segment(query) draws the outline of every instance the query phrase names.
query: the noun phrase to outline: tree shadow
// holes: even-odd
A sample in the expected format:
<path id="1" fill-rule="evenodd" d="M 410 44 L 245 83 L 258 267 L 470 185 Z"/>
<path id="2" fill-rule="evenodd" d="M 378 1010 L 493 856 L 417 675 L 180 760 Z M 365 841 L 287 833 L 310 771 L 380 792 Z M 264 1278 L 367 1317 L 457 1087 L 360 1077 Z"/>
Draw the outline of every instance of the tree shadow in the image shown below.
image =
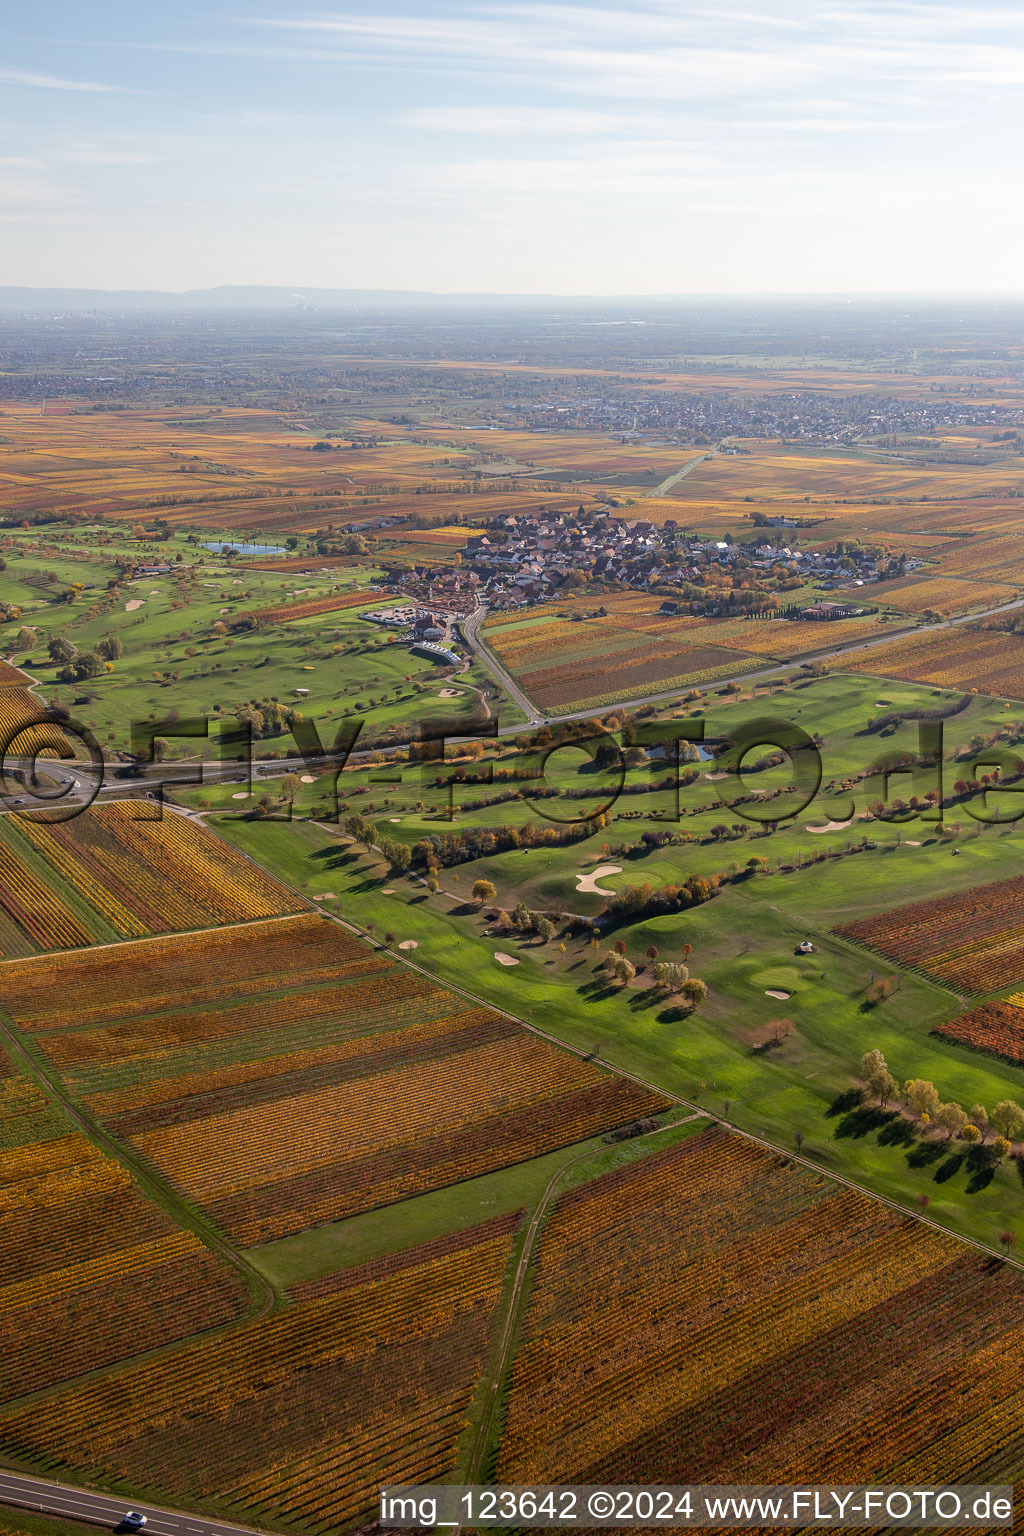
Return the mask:
<path id="1" fill-rule="evenodd" d="M 911 1147 L 916 1143 L 916 1137 L 914 1127 L 901 1115 L 897 1113 L 892 1115 L 889 1123 L 879 1132 L 878 1141 L 879 1146 Z"/>
<path id="2" fill-rule="evenodd" d="M 861 1139 L 873 1132 L 880 1132 L 887 1128 L 893 1118 L 897 1118 L 894 1112 L 884 1110 L 877 1106 L 863 1104 L 844 1115 L 835 1127 L 833 1133 L 835 1139 Z"/>
<path id="3" fill-rule="evenodd" d="M 664 1024 L 676 1023 L 690 1018 L 692 1010 L 684 1006 L 674 1005 L 664 1009 L 656 1016 L 657 1022 Z"/>
<path id="4" fill-rule="evenodd" d="M 847 1113 L 861 1105 L 863 1101 L 863 1095 L 862 1090 L 855 1088 L 850 1088 L 837 1096 L 828 1107 L 825 1112 L 825 1118 L 834 1118 L 838 1115 Z"/>
<path id="5" fill-rule="evenodd" d="M 621 990 L 619 985 L 604 978 L 596 978 L 590 981 L 582 982 L 577 988 L 578 993 L 587 1001 L 592 1002 L 605 1000 L 616 994 Z"/>
<path id="6" fill-rule="evenodd" d="M 907 1162 L 911 1168 L 922 1168 L 930 1166 L 942 1156 L 944 1148 L 941 1144 L 935 1141 L 922 1141 L 912 1150 L 908 1153 Z"/>
<path id="7" fill-rule="evenodd" d="M 953 1151 L 948 1155 L 935 1171 L 934 1176 L 934 1181 L 941 1184 L 946 1182 L 959 1172 L 965 1161 L 965 1153 Z"/>
<path id="8" fill-rule="evenodd" d="M 966 1163 L 969 1176 L 966 1188 L 968 1193 L 980 1193 L 992 1182 L 998 1162 L 998 1158 L 990 1146 L 975 1144 L 967 1154 Z"/>
<path id="9" fill-rule="evenodd" d="M 640 1012 L 656 1006 L 663 1000 L 652 987 L 632 993 L 629 999 L 629 1006 L 632 1012 Z"/>

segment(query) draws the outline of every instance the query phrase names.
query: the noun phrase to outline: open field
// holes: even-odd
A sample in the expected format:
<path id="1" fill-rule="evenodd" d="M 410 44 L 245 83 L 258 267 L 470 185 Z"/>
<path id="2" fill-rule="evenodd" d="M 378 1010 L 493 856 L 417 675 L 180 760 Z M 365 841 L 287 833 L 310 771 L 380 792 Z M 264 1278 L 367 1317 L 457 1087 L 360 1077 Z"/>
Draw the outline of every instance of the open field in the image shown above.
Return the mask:
<path id="1" fill-rule="evenodd" d="M 484 639 L 537 705 L 551 713 L 622 699 L 663 688 L 700 686 L 743 669 L 744 663 L 753 671 L 770 660 L 785 660 L 884 632 L 884 621 L 874 615 L 835 621 L 796 621 L 760 618 L 707 619 L 661 612 L 663 599 L 651 594 L 627 593 L 600 599 L 579 597 L 511 614 L 492 614 L 485 623 Z"/>
<path id="2" fill-rule="evenodd" d="M 240 1318 L 251 1305 L 247 1287 L 230 1267 L 141 1194 L 126 1169 L 101 1152 L 52 1106 L 45 1093 L 28 1076 L 8 1075 L 0 1079 L 0 1392 L 3 1402 L 143 1351 Z"/>
<path id="3" fill-rule="evenodd" d="M 422 885 L 393 875 L 385 861 L 346 845 L 331 828 L 217 817 L 218 830 L 310 895 L 332 892 L 323 905 L 417 940 L 418 964 L 532 1020 L 586 1051 L 599 1040 L 603 1057 L 702 1104 L 730 1103 L 730 1119 L 791 1147 L 796 1130 L 815 1160 L 908 1204 L 927 1192 L 938 1220 L 991 1243 L 1019 1207 L 1016 1165 L 993 1165 L 979 1181 L 960 1156 L 942 1157 L 939 1143 L 901 1142 L 839 1110 L 862 1053 L 877 1044 L 900 1079 L 925 1075 L 948 1098 L 968 1106 L 1024 1098 L 1024 1070 L 930 1032 L 965 1009 L 960 993 L 877 957 L 832 935 L 834 927 L 887 910 L 900 889 L 931 899 L 1018 876 L 1019 831 L 1014 827 L 952 823 L 943 830 L 925 818 L 901 826 L 864 819 L 879 786 L 862 775 L 880 755 L 917 746 L 913 720 L 880 738 L 869 727 L 882 711 L 942 708 L 958 701 L 925 689 L 834 674 L 762 700 L 711 696 L 701 702 L 709 739 L 728 734 L 751 715 L 786 716 L 823 737 L 824 778 L 820 797 L 800 815 L 767 832 L 718 800 L 719 783 L 704 772 L 681 791 L 678 823 L 671 790 L 623 795 L 600 832 L 567 845 L 489 851 L 486 837 L 440 874 L 441 893 L 424 901 Z M 342 775 L 342 800 L 376 821 L 385 836 L 410 843 L 462 835 L 587 811 L 609 788 L 584 755 L 565 749 L 547 765 L 548 785 L 586 796 L 581 800 L 518 800 L 515 785 L 456 786 L 454 824 L 445 817 L 446 794 L 430 794 L 419 768 L 402 785 L 371 786 L 369 769 Z M 623 939 L 639 975 L 626 989 L 608 981 L 586 935 L 569 933 L 569 912 L 599 920 L 607 898 L 578 890 L 579 878 L 606 862 L 623 866 L 598 882 L 618 895 L 643 885 L 655 893 L 696 873 L 721 884 L 712 900 L 687 910 L 617 918 L 604 935 Z M 553 916 L 566 952 L 527 933 L 494 933 L 490 907 L 477 916 L 465 898 L 477 877 L 496 885 L 495 905 L 510 911 L 517 901 Z M 972 739 L 1014 729 L 1000 701 L 979 697 L 944 722 L 949 782 L 963 770 L 954 763 Z M 652 985 L 646 952 L 653 943 L 663 959 L 679 960 L 684 942 L 693 947 L 686 964 L 711 987 L 701 1011 L 685 1014 Z M 770 1020 L 792 1018 L 795 1032 L 776 1050 L 755 1048 Z M 892 973 L 900 987 L 876 1005 L 865 998 L 871 980 Z M 315 812 L 320 789 L 304 785 L 295 814 Z M 506 748 L 493 762 L 496 769 L 530 761 Z M 754 854 L 767 859 L 767 873 L 743 874 L 746 859 Z M 637 789 L 652 782 L 650 768 L 626 774 Z M 797 943 L 811 935 L 815 955 L 794 956 Z M 519 961 L 513 969 L 495 961 L 499 949 Z M 487 793 L 512 797 L 488 807 Z"/>
<path id="4" fill-rule="evenodd" d="M 145 1000 L 152 948 L 145 944 L 112 952 L 100 967 L 89 953 L 67 963 L 62 975 L 79 999 L 73 1026 L 47 1012 L 32 1027 L 33 1039 L 68 1087 L 117 1137 L 130 1143 L 178 1193 L 210 1214 L 233 1239 L 246 1247 L 535 1157 L 665 1107 L 667 1101 L 554 1049 L 515 1024 L 464 1000 L 367 947 L 317 915 L 245 930 L 229 943 L 229 928 L 152 951 L 154 998 Z M 0 972 L 0 1003 L 17 1025 L 28 1028 L 34 997 L 53 965 L 46 960 Z M 133 974 L 133 1005 L 88 1025 L 89 997 L 127 966 Z M 264 945 L 303 957 L 305 968 L 254 982 L 250 955 Z M 169 1009 L 167 965 L 189 997 Z"/>
<path id="5" fill-rule="evenodd" d="M 903 637 L 850 658 L 850 665 L 858 671 L 946 688 L 962 688 L 1024 700 L 1024 636 L 962 625 L 950 630 Z"/>
<path id="6" fill-rule="evenodd" d="M 380 1485 L 439 1481 L 454 1468 L 457 1445 L 485 1356 L 491 1319 L 509 1256 L 516 1217 L 508 1215 L 451 1237 L 320 1280 L 298 1290 L 291 1309 L 153 1363 L 93 1379 L 54 1399 L 0 1415 L 0 1445 L 9 1454 L 66 1474 L 120 1481 L 175 1504 L 277 1529 L 338 1530 L 373 1512 Z"/>
<path id="7" fill-rule="evenodd" d="M 0 571 L 0 600 L 15 598 L 24 572 L 36 583 L 23 601 L 21 616 L 4 629 L 10 647 L 24 625 L 39 638 L 31 651 L 17 651 L 46 701 L 68 708 L 108 752 L 129 748 L 132 723 L 171 716 L 208 718 L 215 739 L 217 717 L 233 722 L 234 712 L 251 703 L 273 703 L 317 721 L 322 736 L 332 739 L 343 715 L 365 715 L 367 731 L 412 730 L 416 721 L 433 713 L 474 713 L 481 705 L 472 689 L 449 704 L 436 697 L 453 669 L 411 652 L 407 642 L 359 618 L 384 600 L 367 589 L 380 574 L 372 561 L 336 567 L 313 553 L 295 569 L 249 568 L 198 547 L 194 536 L 176 536 L 166 543 L 133 538 L 126 530 L 97 528 L 44 535 L 19 529 L 0 538 L 6 569 Z M 47 655 L 48 642 L 65 638 L 83 654 L 113 639 L 121 653 L 84 684 L 61 679 L 62 665 Z M 23 697 L 24 674 L 11 667 L 0 685 L 0 715 L 6 694 L 20 724 L 24 715 L 36 717 L 41 707 L 35 696 Z M 519 716 L 490 677 L 472 677 L 472 686 L 484 688 L 512 722 Z M 256 737 L 256 753 L 277 750 L 280 719 Z M 168 562 L 171 572 L 155 577 L 132 577 L 132 566 L 150 561 Z M 78 589 L 87 571 L 86 557 L 103 560 L 101 580 Z M 170 738 L 168 757 L 198 750 L 195 743 L 181 744 Z"/>
<path id="8" fill-rule="evenodd" d="M 0 944 L 6 956 L 51 949 L 72 949 L 114 938 L 138 938 L 151 934 L 200 928 L 298 910 L 301 904 L 276 881 L 234 856 L 202 827 L 172 812 L 156 820 L 156 809 L 139 801 L 101 804 L 65 822 L 48 824 L 17 816 L 0 817 L 0 909 Z"/>
<path id="9" fill-rule="evenodd" d="M 817 1483 L 926 1485 L 986 1475 L 993 1482 L 1011 1479 L 1024 1439 L 1018 1419 L 1022 1276 L 936 1233 L 753 1146 L 714 1131 L 561 1196 L 543 1234 L 521 1351 L 515 1365 L 498 1477 L 529 1485 L 556 1464 L 567 1479 L 583 1482 Z"/>
<path id="10" fill-rule="evenodd" d="M 859 942 L 904 965 L 918 967 L 961 989 L 986 993 L 1002 989 L 1024 980 L 1024 878 L 1002 881 L 899 908 L 843 926 L 838 931 L 845 937 Z"/>

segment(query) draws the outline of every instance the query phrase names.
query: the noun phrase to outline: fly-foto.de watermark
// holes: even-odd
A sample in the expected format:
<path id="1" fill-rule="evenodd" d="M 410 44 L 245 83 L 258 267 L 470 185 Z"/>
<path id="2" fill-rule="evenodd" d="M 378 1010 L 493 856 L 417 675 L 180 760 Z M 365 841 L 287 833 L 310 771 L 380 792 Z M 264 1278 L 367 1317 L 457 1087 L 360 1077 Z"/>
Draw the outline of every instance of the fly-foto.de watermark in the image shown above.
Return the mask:
<path id="1" fill-rule="evenodd" d="M 662 824 L 680 821 L 690 808 L 686 796 L 698 783 L 710 787 L 716 804 L 745 821 L 767 826 L 789 822 L 809 810 L 822 790 L 851 798 L 858 785 L 870 817 L 893 824 L 921 819 L 939 822 L 954 810 L 982 823 L 1005 825 L 1024 817 L 1024 759 L 1011 747 L 995 743 L 958 762 L 947 762 L 942 721 L 917 722 L 917 745 L 876 754 L 860 768 L 845 766 L 826 784 L 820 738 L 779 716 L 757 716 L 719 738 L 707 734 L 705 718 L 641 722 L 631 727 L 628 739 L 591 722 L 547 730 L 514 751 L 494 720 L 477 727 L 455 719 L 426 719 L 408 741 L 363 745 L 363 718 L 347 717 L 327 740 L 314 719 L 297 718 L 275 742 L 275 758 L 259 760 L 267 745 L 255 738 L 250 721 L 201 716 L 134 722 L 129 761 L 108 762 L 91 728 L 62 711 L 49 711 L 25 725 L 9 726 L 0 740 L 0 801 L 7 809 L 53 821 L 72 819 L 105 793 L 142 786 L 152 802 L 139 819 L 159 817 L 164 790 L 208 786 L 232 778 L 251 794 L 254 771 L 284 774 L 293 768 L 317 781 L 318 819 L 338 819 L 346 768 L 367 768 L 367 783 L 384 787 L 408 783 L 404 775 L 415 770 L 422 809 L 454 815 L 457 796 L 506 785 L 540 820 L 583 826 L 609 816 L 620 801 L 639 792 L 657 798 L 657 818 Z M 595 784 L 567 790 L 554 769 L 557 755 L 579 753 Z M 160 759 L 169 744 L 195 747 L 197 761 L 166 764 Z M 66 745 L 39 745 L 39 727 L 55 726 Z M 765 789 L 759 781 L 773 769 L 788 782 Z M 292 819 L 291 803 L 268 819 Z"/>

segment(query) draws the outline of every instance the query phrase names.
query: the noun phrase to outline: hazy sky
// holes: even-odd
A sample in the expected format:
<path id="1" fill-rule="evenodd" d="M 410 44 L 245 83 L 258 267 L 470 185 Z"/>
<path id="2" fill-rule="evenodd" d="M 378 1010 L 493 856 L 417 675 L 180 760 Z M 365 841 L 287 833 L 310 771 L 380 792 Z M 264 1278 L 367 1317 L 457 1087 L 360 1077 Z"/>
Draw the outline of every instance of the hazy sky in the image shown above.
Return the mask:
<path id="1" fill-rule="evenodd" d="M 787 0 L 625 0 L 614 6 L 577 0 L 461 4 L 443 0 L 350 0 L 325 11 L 261 0 L 51 1 L 44 7 L 10 7 L 0 46 L 0 203 L 4 217 L 0 283 L 178 288 L 236 283 L 567 293 L 1021 290 L 1024 224 L 1019 165 L 1024 133 L 1024 6 L 950 3 L 803 3 Z"/>

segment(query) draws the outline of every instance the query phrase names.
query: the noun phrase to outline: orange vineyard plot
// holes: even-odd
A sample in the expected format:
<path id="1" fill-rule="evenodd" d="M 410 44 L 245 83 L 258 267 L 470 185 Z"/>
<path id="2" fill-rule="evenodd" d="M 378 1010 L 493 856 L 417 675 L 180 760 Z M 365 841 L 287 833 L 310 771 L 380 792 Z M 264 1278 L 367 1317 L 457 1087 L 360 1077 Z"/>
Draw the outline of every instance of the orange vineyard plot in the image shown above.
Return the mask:
<path id="1" fill-rule="evenodd" d="M 673 488 L 673 496 L 680 501 L 740 499 L 751 495 L 768 501 L 801 499 L 863 502 L 873 498 L 964 499 L 1016 491 L 1024 482 L 1024 465 L 1016 459 L 981 465 L 885 463 L 840 452 L 799 451 L 757 441 L 744 444 L 748 451 L 734 456 L 720 454 L 705 459 Z M 813 516 L 814 508 L 805 504 L 802 516 Z"/>
<path id="2" fill-rule="evenodd" d="M 21 942 L 7 953 L 24 953 L 26 949 L 71 949 L 109 937 L 132 938 L 151 933 L 193 929 L 303 909 L 303 904 L 280 884 L 234 852 L 199 825 L 169 811 L 159 820 L 147 819 L 148 808 L 137 802 L 115 802 L 96 806 L 66 822 L 49 824 L 18 816 L 0 818 L 0 905 Z"/>
<path id="3" fill-rule="evenodd" d="M 110 948 L 6 964 L 0 971 L 0 1006 L 21 1029 L 53 1029 L 132 1018 L 137 1015 L 208 1003 L 330 978 L 337 967 L 365 953 L 365 948 L 338 927 L 317 916 L 305 915 L 149 941 L 122 948 Z M 130 992 L 122 984 L 126 969 L 133 978 Z"/>
<path id="4" fill-rule="evenodd" d="M 0 1388 L 2 1399 L 19 1397 L 144 1350 L 235 1319 L 248 1309 L 248 1292 L 234 1271 L 141 1195 L 126 1170 L 60 1121 L 36 1085 L 23 1078 L 5 1078 L 0 1086 Z"/>
<path id="5" fill-rule="evenodd" d="M 981 579 L 963 580 L 938 576 L 934 577 L 913 577 L 903 581 L 882 583 L 872 593 L 877 600 L 905 613 L 918 614 L 931 610 L 944 617 L 954 614 L 988 609 L 1012 602 L 1020 596 L 1020 588 Z"/>
<path id="6" fill-rule="evenodd" d="M 928 684 L 937 687 L 978 691 L 1020 699 L 1024 698 L 1024 636 L 963 625 L 947 630 L 909 636 L 861 653 L 850 659 L 850 668 L 859 672 Z"/>
<path id="7" fill-rule="evenodd" d="M 382 1485 L 438 1482 L 454 1470 L 456 1447 L 481 1370 L 517 1217 L 508 1216 L 297 1289 L 291 1309 L 161 1359 L 83 1383 L 53 1399 L 0 1415 L 0 1443 L 8 1453 L 154 1489 L 170 1501 L 258 1524 L 336 1531 L 372 1514 Z"/>
<path id="8" fill-rule="evenodd" d="M 993 1481 L 1010 1481 L 1021 1455 L 1019 1359 L 1024 1340 L 1022 1276 L 939 1233 L 717 1129 L 561 1196 L 543 1235 L 498 1463 L 498 1480 L 529 1485 L 557 1465 L 561 1479 L 586 1483 L 872 1484 L 969 1481 L 980 1464 Z"/>
<path id="9" fill-rule="evenodd" d="M 667 1107 L 664 1098 L 555 1048 L 503 1016 L 470 1004 L 437 983 L 358 942 L 317 916 L 70 956 L 61 974 L 62 992 L 76 1000 L 68 1014 L 39 1004 L 55 968 L 52 960 L 18 961 L 0 970 L 0 1006 L 18 1027 L 29 1031 L 71 1091 L 187 1198 L 204 1207 L 238 1243 L 253 1245 L 534 1157 Z M 123 974 L 132 975 L 132 997 L 123 997 Z"/>
<path id="10" fill-rule="evenodd" d="M 368 607 L 379 597 L 386 597 L 388 593 L 370 594 L 364 591 L 337 594 L 321 598 L 289 603 L 257 611 L 256 617 L 269 622 L 281 623 L 355 607 Z"/>
<path id="11" fill-rule="evenodd" d="M 936 1025 L 933 1032 L 942 1037 L 1012 1062 L 1024 1062 L 1024 999 L 1018 994 L 1008 1000 L 985 1003 L 977 1008 Z"/>
<path id="12" fill-rule="evenodd" d="M 15 757 L 27 757 L 46 748 L 55 756 L 73 758 L 74 754 L 71 744 L 58 725 L 47 722 L 39 725 L 34 722 L 45 721 L 44 707 L 25 687 L 4 685 L 0 676 L 0 744 Z"/>
<path id="13" fill-rule="evenodd" d="M 1024 877 L 1016 877 L 917 903 L 909 904 L 835 929 L 837 933 L 869 947 L 902 965 L 917 967 L 960 989 L 988 993 L 1024 979 Z"/>

